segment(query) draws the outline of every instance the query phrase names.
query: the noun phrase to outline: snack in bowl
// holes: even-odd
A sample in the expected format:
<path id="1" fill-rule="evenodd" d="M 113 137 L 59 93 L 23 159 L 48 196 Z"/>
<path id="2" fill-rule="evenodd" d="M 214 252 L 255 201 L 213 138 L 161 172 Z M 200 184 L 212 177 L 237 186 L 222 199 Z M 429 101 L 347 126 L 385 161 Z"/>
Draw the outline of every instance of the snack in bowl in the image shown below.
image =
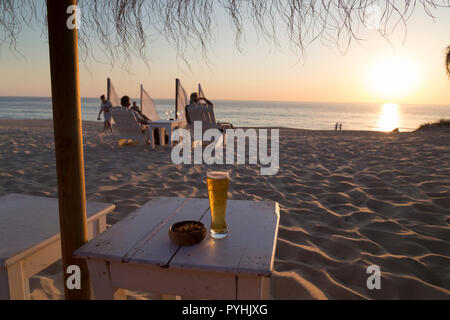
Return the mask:
<path id="1" fill-rule="evenodd" d="M 182 221 L 184 222 L 179 222 L 171 226 L 169 230 L 169 236 L 172 241 L 178 245 L 187 246 L 191 246 L 199 243 L 205 238 L 207 233 L 205 225 L 203 223 L 196 221 Z"/>

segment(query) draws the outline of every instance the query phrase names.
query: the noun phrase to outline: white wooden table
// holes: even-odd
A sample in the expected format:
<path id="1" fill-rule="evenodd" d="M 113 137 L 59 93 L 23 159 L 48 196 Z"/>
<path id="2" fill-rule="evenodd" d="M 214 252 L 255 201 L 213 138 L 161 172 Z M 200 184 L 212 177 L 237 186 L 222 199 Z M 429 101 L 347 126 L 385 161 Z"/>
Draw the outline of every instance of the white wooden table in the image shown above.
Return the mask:
<path id="1" fill-rule="evenodd" d="M 154 129 L 159 129 L 160 146 L 165 146 L 165 131 L 167 131 L 169 138 L 169 147 L 173 148 L 172 133 L 176 128 L 180 128 L 186 126 L 186 121 L 182 120 L 158 120 L 156 121 L 152 121 L 148 124 L 148 128 L 150 137 L 150 143 L 153 150 L 155 148 L 155 144 L 153 132 Z"/>
<path id="2" fill-rule="evenodd" d="M 279 205 L 273 202 L 228 201 L 227 210 L 227 222 L 229 229 L 229 236 L 222 240 L 212 240 L 209 236 L 200 244 L 190 247 L 180 247 L 171 242 L 168 235 L 168 228 L 174 223 L 186 220 L 203 221 L 209 230 L 210 220 L 209 200 L 205 199 L 156 198 L 143 206 L 76 251 L 74 256 L 87 259 L 91 279 L 96 299 L 105 300 L 124 298 L 123 289 L 145 291 L 155 293 L 196 298 L 217 299 L 268 299 L 270 279 L 272 273 L 279 220 Z"/>
<path id="3" fill-rule="evenodd" d="M 61 249 L 59 229 L 58 199 L 14 194 L 0 197 L 0 300 L 12 299 L 19 300 L 30 299 L 29 278 L 55 262 L 61 259 Z M 114 210 L 115 205 L 92 202 L 87 202 L 87 219 L 89 240 L 106 230 L 106 215 Z"/>

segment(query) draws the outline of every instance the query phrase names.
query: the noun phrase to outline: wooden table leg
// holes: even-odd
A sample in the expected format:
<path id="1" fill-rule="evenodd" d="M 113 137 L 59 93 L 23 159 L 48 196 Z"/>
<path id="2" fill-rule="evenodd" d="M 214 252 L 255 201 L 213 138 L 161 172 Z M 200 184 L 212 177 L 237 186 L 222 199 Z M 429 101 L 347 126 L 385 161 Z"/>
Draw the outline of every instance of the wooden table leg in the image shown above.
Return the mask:
<path id="1" fill-rule="evenodd" d="M 155 149 L 155 145 L 154 132 L 152 127 L 150 125 L 148 129 L 149 130 L 150 144 L 152 149 Z"/>
<path id="2" fill-rule="evenodd" d="M 105 231 L 106 231 L 107 227 L 107 219 L 106 215 L 102 215 L 97 221 L 97 236 Z"/>
<path id="3" fill-rule="evenodd" d="M 184 142 L 183 139 L 183 134 L 182 129 L 185 129 L 183 128 L 179 125 L 175 127 L 174 126 L 175 132 L 176 130 L 179 134 L 177 136 L 178 141 L 177 139 L 178 144 L 179 143 L 183 143 Z M 173 144 L 173 139 L 172 141 L 172 146 Z"/>
<path id="4" fill-rule="evenodd" d="M 19 262 L 11 266 L 7 266 L 6 268 L 0 268 L 0 300 L 30 300 L 30 296 L 29 279 L 25 275 L 23 271 L 22 263 Z"/>
<path id="5" fill-rule="evenodd" d="M 168 128 L 169 132 L 168 130 L 169 142 L 169 147 L 172 148 L 173 148 L 172 132 L 172 126 L 171 126 Z"/>
<path id="6" fill-rule="evenodd" d="M 123 289 L 115 288 L 112 287 L 109 265 L 107 262 L 99 260 L 88 259 L 87 262 L 88 266 L 93 289 L 96 300 L 124 300 L 126 297 Z"/>
<path id="7" fill-rule="evenodd" d="M 160 137 L 160 146 L 163 147 L 165 146 L 165 128 L 159 128 L 160 135 L 159 139 Z"/>
<path id="8" fill-rule="evenodd" d="M 106 219 L 106 215 L 103 215 L 97 219 L 88 223 L 87 228 L 88 226 L 88 239 L 91 240 L 97 236 L 105 231 L 107 227 Z"/>
<path id="9" fill-rule="evenodd" d="M 253 276 L 239 276 L 237 284 L 237 295 L 236 300 L 263 300 L 269 298 L 270 282 L 270 278 L 259 277 Z"/>
<path id="10" fill-rule="evenodd" d="M 271 278 L 267 277 L 263 277 L 262 280 L 262 300 L 269 300 L 270 298 L 270 286 Z"/>

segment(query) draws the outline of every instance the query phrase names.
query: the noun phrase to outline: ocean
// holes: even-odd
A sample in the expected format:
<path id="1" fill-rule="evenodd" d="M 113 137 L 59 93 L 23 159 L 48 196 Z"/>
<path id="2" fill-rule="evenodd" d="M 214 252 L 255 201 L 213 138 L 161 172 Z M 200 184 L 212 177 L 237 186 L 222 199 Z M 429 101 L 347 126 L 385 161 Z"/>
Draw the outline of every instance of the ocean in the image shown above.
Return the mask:
<path id="1" fill-rule="evenodd" d="M 284 127 L 317 130 L 334 130 L 336 122 L 342 123 L 344 130 L 391 131 L 398 128 L 402 131 L 412 131 L 418 128 L 421 124 L 438 120 L 443 118 L 450 119 L 450 105 L 418 105 L 398 104 L 338 103 L 304 102 L 270 102 L 248 101 L 224 101 L 218 100 L 214 102 L 217 121 L 230 122 L 239 127 Z M 51 98 L 39 97 L 0 97 L 0 119 L 52 119 Z M 82 119 L 89 121 L 97 121 L 100 102 L 97 98 L 82 98 Z M 166 99 L 154 99 L 157 110 L 163 120 L 167 118 L 166 112 L 174 109 L 174 100 Z"/>

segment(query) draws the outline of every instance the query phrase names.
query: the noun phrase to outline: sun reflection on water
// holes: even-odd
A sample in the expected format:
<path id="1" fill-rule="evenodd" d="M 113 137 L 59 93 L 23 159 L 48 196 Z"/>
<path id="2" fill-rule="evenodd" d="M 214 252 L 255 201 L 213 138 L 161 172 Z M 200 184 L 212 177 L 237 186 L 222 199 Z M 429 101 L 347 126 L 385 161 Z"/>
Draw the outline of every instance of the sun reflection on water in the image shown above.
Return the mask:
<path id="1" fill-rule="evenodd" d="M 397 104 L 391 103 L 387 103 L 382 106 L 381 112 L 379 117 L 378 126 L 378 130 L 381 131 L 386 131 L 384 132 L 392 131 L 397 128 L 399 128 L 400 118 L 399 109 L 399 105 Z"/>

